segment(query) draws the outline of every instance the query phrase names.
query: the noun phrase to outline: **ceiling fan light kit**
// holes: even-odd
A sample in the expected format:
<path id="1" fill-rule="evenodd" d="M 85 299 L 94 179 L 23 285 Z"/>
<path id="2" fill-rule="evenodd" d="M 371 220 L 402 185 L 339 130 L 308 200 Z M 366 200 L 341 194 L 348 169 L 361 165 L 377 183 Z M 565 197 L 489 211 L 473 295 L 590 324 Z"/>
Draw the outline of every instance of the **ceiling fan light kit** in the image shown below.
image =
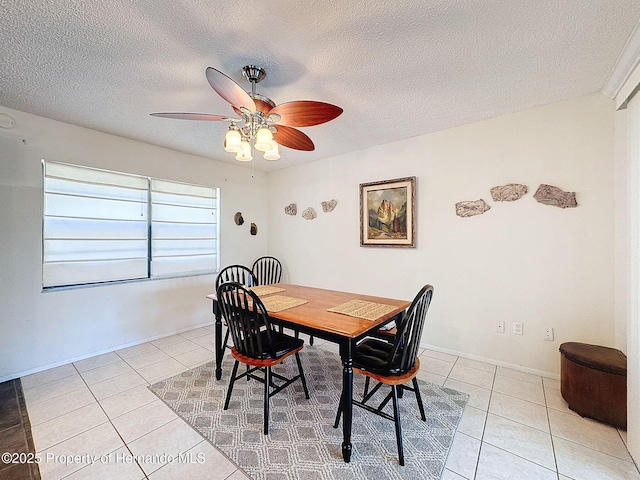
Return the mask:
<path id="1" fill-rule="evenodd" d="M 279 145 L 302 151 L 311 151 L 316 148 L 310 138 L 301 131 L 292 127 L 302 127 L 318 125 L 334 119 L 343 112 L 342 108 L 326 103 L 306 100 L 288 102 L 277 106 L 271 99 L 256 92 L 256 84 L 265 78 L 266 72 L 263 68 L 253 65 L 243 67 L 242 74 L 251 84 L 251 92 L 247 92 L 239 85 L 225 74 L 211 67 L 206 68 L 206 76 L 212 88 L 226 101 L 231 104 L 238 117 L 196 113 L 154 113 L 150 115 L 165 118 L 207 121 L 231 121 L 224 140 L 224 151 L 236 154 L 236 160 L 245 162 L 253 160 L 253 149 L 263 152 L 263 158 L 271 161 L 280 159 Z"/>
<path id="2" fill-rule="evenodd" d="M 224 148 L 226 152 L 233 153 L 237 153 L 242 150 L 241 141 L 242 141 L 241 134 L 238 128 L 237 128 L 233 122 L 225 136 L 225 141 Z"/>

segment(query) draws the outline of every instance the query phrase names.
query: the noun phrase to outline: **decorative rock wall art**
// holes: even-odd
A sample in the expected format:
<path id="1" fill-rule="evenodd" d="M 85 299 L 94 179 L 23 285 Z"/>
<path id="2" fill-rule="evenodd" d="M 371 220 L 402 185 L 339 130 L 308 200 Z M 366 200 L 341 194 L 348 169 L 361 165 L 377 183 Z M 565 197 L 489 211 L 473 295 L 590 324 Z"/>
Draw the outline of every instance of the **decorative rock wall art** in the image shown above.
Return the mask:
<path id="1" fill-rule="evenodd" d="M 490 189 L 493 201 L 514 201 L 519 199 L 523 196 L 527 194 L 528 190 L 526 185 L 510 183 L 502 186 L 497 186 Z"/>
<path id="2" fill-rule="evenodd" d="M 253 236 L 257 235 L 258 229 L 256 224 L 255 223 L 251 223 L 250 232 Z"/>
<path id="3" fill-rule="evenodd" d="M 285 214 L 289 215 L 294 216 L 297 214 L 297 206 L 295 203 L 291 203 L 291 204 L 285 207 Z"/>
<path id="4" fill-rule="evenodd" d="M 307 220 L 311 220 L 316 218 L 317 215 L 315 211 L 312 207 L 308 207 L 307 210 L 306 208 L 302 214 L 302 217 Z"/>
<path id="5" fill-rule="evenodd" d="M 538 188 L 533 197 L 540 203 L 561 208 L 573 208 L 577 207 L 576 195 L 575 192 L 566 192 L 559 188 L 551 185 L 541 184 Z"/>
<path id="6" fill-rule="evenodd" d="M 480 199 L 476 201 L 467 201 L 459 202 L 455 204 L 456 208 L 456 215 L 463 217 L 469 217 L 483 214 L 491 208 L 483 199 Z"/>
<path id="7" fill-rule="evenodd" d="M 322 207 L 324 212 L 327 213 L 332 212 L 335 208 L 337 204 L 337 200 L 333 199 L 329 201 L 325 201 L 321 202 Z"/>
<path id="8" fill-rule="evenodd" d="M 239 226 L 244 224 L 244 220 L 241 213 L 242 212 L 237 212 L 234 217 L 235 224 Z"/>

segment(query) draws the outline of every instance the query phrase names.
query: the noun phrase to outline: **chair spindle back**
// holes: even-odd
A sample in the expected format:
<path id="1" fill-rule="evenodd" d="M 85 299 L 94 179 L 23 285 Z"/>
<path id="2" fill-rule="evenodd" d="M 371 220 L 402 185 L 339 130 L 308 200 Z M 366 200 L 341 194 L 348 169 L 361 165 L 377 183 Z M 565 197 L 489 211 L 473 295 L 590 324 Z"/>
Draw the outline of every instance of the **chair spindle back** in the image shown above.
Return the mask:
<path id="1" fill-rule="evenodd" d="M 274 257 L 270 256 L 264 256 L 257 259 L 252 266 L 252 271 L 258 281 L 258 285 L 268 285 L 278 283 L 281 281 L 282 271 L 282 266 L 280 261 Z"/>
<path id="2" fill-rule="evenodd" d="M 392 350 L 388 362 L 388 366 L 389 372 L 403 374 L 412 369 L 416 361 L 427 312 L 429 308 L 433 294 L 433 287 L 430 285 L 425 285 L 418 293 L 407 311 L 400 321 L 396 325 L 397 331 Z"/>
<path id="3" fill-rule="evenodd" d="M 241 265 L 231 265 L 222 269 L 217 276 L 215 285 L 216 291 L 221 284 L 229 282 L 236 282 L 249 287 L 257 285 L 256 277 L 248 267 Z"/>

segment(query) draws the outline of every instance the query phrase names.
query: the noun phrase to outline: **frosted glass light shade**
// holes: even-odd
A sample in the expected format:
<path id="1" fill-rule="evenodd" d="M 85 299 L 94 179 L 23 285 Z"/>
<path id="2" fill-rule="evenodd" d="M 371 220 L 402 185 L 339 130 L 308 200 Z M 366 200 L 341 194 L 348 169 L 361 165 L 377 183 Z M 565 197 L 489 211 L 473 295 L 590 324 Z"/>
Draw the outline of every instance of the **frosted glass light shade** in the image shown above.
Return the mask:
<path id="1" fill-rule="evenodd" d="M 226 133 L 225 140 L 225 152 L 235 153 L 240 152 L 241 148 L 242 150 L 241 143 L 241 136 L 239 130 L 230 130 Z"/>
<path id="2" fill-rule="evenodd" d="M 253 158 L 251 154 L 251 147 L 248 141 L 242 141 L 241 144 L 242 149 L 238 152 L 235 158 L 239 161 L 251 161 Z"/>
<path id="3" fill-rule="evenodd" d="M 277 160 L 280 158 L 278 145 L 276 141 L 272 140 L 271 144 L 271 148 L 264 153 L 263 157 L 264 159 L 269 160 Z"/>
<path id="4" fill-rule="evenodd" d="M 254 145 L 256 149 L 264 152 L 268 151 L 272 147 L 271 143 L 273 138 L 270 130 L 266 127 L 261 127 L 256 134 L 255 144 Z"/>

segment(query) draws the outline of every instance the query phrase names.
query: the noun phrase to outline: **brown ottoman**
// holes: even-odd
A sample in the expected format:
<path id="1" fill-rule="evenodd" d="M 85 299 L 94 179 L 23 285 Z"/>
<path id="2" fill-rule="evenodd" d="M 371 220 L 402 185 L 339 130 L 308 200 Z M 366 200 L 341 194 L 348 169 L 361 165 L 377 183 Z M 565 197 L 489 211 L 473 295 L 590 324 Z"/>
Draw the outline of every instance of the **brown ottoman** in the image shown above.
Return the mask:
<path id="1" fill-rule="evenodd" d="M 584 417 L 588 417 L 626 430 L 627 422 L 626 380 L 627 368 L 627 360 L 625 355 L 617 349 L 600 346 L 574 342 L 562 343 L 559 349 L 561 354 L 561 394 L 572 410 Z"/>

